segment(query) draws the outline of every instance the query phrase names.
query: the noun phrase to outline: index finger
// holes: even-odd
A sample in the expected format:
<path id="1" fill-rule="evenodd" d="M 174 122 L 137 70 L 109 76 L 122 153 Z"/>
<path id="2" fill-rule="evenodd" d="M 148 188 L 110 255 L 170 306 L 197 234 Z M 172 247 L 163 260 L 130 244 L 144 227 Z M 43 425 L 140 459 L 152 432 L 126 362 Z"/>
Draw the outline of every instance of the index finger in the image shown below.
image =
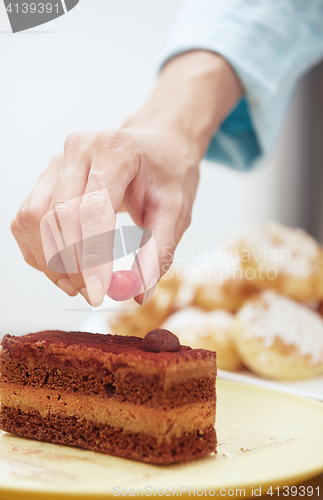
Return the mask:
<path id="1" fill-rule="evenodd" d="M 80 208 L 80 219 L 83 243 L 83 274 L 90 300 L 96 305 L 100 304 L 108 290 L 111 279 L 113 264 L 113 247 L 116 222 L 116 214 L 122 203 L 126 189 L 137 173 L 139 165 L 140 157 L 133 139 L 129 133 L 121 131 L 106 131 L 98 135 L 94 150 L 92 163 L 88 178 L 87 184 Z"/>
<path id="2" fill-rule="evenodd" d="M 116 216 L 113 209 L 108 189 L 104 188 L 99 190 L 85 193 L 80 206 L 80 220 L 82 232 L 83 252 L 82 272 L 90 300 L 93 306 L 101 305 L 104 296 L 108 289 L 110 284 L 113 266 L 113 253 L 114 235 L 116 223 Z"/>

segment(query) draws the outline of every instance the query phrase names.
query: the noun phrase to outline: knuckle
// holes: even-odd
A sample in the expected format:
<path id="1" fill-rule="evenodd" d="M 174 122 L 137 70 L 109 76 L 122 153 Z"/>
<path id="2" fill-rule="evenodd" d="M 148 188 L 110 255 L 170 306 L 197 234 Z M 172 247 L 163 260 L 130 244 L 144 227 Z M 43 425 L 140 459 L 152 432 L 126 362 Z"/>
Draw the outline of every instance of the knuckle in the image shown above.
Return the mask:
<path id="1" fill-rule="evenodd" d="M 25 252 L 23 255 L 24 261 L 29 265 L 32 267 L 36 266 L 35 265 L 35 259 L 32 253 L 30 252 Z"/>
<path id="2" fill-rule="evenodd" d="M 186 224 L 186 229 L 190 226 L 192 221 L 192 217 L 191 214 L 189 214 L 186 219 L 186 223 L 185 226 Z"/>
<path id="3" fill-rule="evenodd" d="M 103 213 L 105 205 L 104 201 L 105 195 L 102 191 L 94 191 L 96 192 L 88 193 L 85 197 L 80 205 L 79 212 L 81 221 L 84 221 L 98 217 Z"/>
<path id="4" fill-rule="evenodd" d="M 84 249 L 83 254 L 83 261 L 86 259 L 91 262 L 96 259 L 101 254 L 102 250 L 103 249 L 92 241 L 91 247 L 91 249 L 89 244 L 88 243 L 88 248 Z"/>
<path id="5" fill-rule="evenodd" d="M 129 155 L 130 155 L 136 158 L 141 156 L 140 153 L 140 148 L 136 140 L 132 134 L 126 131 L 118 129 L 113 129 L 102 131 L 97 133 L 96 140 L 96 150 L 97 152 L 105 155 L 115 151 L 119 151 L 120 149 L 128 154 L 127 162 L 129 162 Z"/>
<path id="6" fill-rule="evenodd" d="M 87 249 L 84 249 L 83 254 L 83 269 L 87 270 L 88 269 L 102 265 L 112 261 L 112 250 L 109 251 L 109 249 L 97 244 L 93 243 L 91 245 L 89 244 Z"/>
<path id="7" fill-rule="evenodd" d="M 183 224 L 186 230 L 189 227 L 192 221 L 192 214 L 191 210 L 185 210 L 183 213 Z"/>
<path id="8" fill-rule="evenodd" d="M 48 169 L 58 171 L 63 162 L 63 158 L 64 158 L 63 152 L 60 152 L 53 157 L 50 162 L 47 170 L 46 170 L 42 173 L 41 177 L 46 173 Z"/>
<path id="9" fill-rule="evenodd" d="M 32 229 L 38 226 L 40 222 L 39 211 L 38 207 L 36 203 L 30 200 L 23 203 L 18 212 L 16 218 L 18 226 L 23 230 Z"/>
<path id="10" fill-rule="evenodd" d="M 19 227 L 16 216 L 11 223 L 10 225 L 10 229 L 14 237 L 16 237 L 16 236 L 19 231 Z"/>
<path id="11" fill-rule="evenodd" d="M 63 153 L 57 153 L 51 160 L 46 170 L 42 172 L 38 180 L 45 179 L 50 175 L 49 180 L 54 173 L 55 172 L 57 176 L 57 174 L 63 162 Z"/>
<path id="12" fill-rule="evenodd" d="M 52 229 L 59 229 L 58 225 L 62 226 L 65 226 L 66 224 L 70 219 L 71 215 L 71 211 L 68 205 L 69 204 L 62 202 L 64 203 L 55 203 L 51 210 L 47 213 L 47 220 L 49 224 Z"/>
<path id="13" fill-rule="evenodd" d="M 97 144 L 99 147 L 102 146 L 106 148 L 113 149 L 111 148 L 117 147 L 122 143 L 124 142 L 125 134 L 122 130 L 116 129 L 111 129 L 107 130 L 101 131 L 97 133 Z"/>
<path id="14" fill-rule="evenodd" d="M 61 152 L 54 155 L 54 157 L 52 159 L 51 163 L 56 163 L 54 164 L 61 163 L 63 159 L 63 153 Z"/>
<path id="15" fill-rule="evenodd" d="M 88 269 L 94 267 L 96 267 L 102 263 L 100 260 L 101 253 L 99 248 L 91 248 L 91 250 L 88 250 L 84 251 L 83 256 L 83 267 L 84 269 Z"/>
<path id="16" fill-rule="evenodd" d="M 61 167 L 63 163 L 64 156 L 63 152 L 60 152 L 53 157 L 49 165 L 49 169 L 56 172 L 59 172 Z M 45 172 L 43 172 L 42 176 L 46 174 L 46 170 Z"/>
<path id="17" fill-rule="evenodd" d="M 168 214 L 172 214 L 174 216 L 172 217 L 177 217 L 180 219 L 182 219 L 183 212 L 184 206 L 183 193 L 179 192 L 175 194 L 177 195 L 169 196 L 165 200 L 165 210 L 166 210 Z"/>
<path id="18" fill-rule="evenodd" d="M 96 191 L 105 190 L 107 190 L 107 174 L 101 170 L 98 169 L 96 170 L 93 169 L 90 174 L 91 178 L 91 183 L 94 190 L 94 185 Z M 88 195 L 89 194 L 85 195 L 88 196 Z"/>
<path id="19" fill-rule="evenodd" d="M 139 144 L 134 136 L 125 130 L 115 130 L 108 130 L 97 133 L 94 148 L 93 157 L 101 160 L 97 163 L 101 165 L 100 170 L 101 172 L 103 167 L 106 174 L 111 175 L 111 172 L 120 175 L 126 180 L 127 184 L 129 184 L 137 172 L 142 159 L 142 153 Z"/>
<path id="20" fill-rule="evenodd" d="M 83 133 L 79 132 L 74 132 L 70 134 L 69 134 L 66 139 L 65 142 L 65 149 L 70 149 L 70 148 L 74 149 L 75 148 L 79 145 L 83 138 Z"/>
<path id="21" fill-rule="evenodd" d="M 84 132 L 75 132 L 68 135 L 65 141 L 64 148 L 64 156 L 68 156 L 71 155 L 79 157 L 86 157 L 87 152 L 92 144 L 91 139 L 91 134 Z"/>
<path id="22" fill-rule="evenodd" d="M 162 274 L 165 274 L 168 270 L 172 264 L 174 257 L 176 246 L 174 242 L 163 247 L 162 252 L 160 257 L 161 269 Z"/>
<path id="23" fill-rule="evenodd" d="M 174 257 L 176 247 L 175 242 L 173 242 L 163 247 L 161 256 L 162 260 L 166 261 L 171 263 Z"/>
<path id="24" fill-rule="evenodd" d="M 173 214 L 177 214 L 178 222 L 179 226 L 185 229 L 189 227 L 191 223 L 192 213 L 192 205 L 183 192 L 179 192 L 176 196 L 172 197 L 168 202 L 167 206 L 169 211 Z"/>
<path id="25" fill-rule="evenodd" d="M 77 254 L 76 256 L 74 245 L 71 245 L 64 250 L 59 252 L 61 259 L 61 265 L 57 266 L 57 269 L 51 269 L 52 271 L 57 272 L 63 272 L 69 274 L 78 274 L 80 271 L 80 265 L 81 263 Z"/>
<path id="26" fill-rule="evenodd" d="M 75 259 L 64 260 L 64 267 L 67 274 L 74 274 L 74 275 L 79 273 L 79 268 L 76 259 L 74 258 Z"/>

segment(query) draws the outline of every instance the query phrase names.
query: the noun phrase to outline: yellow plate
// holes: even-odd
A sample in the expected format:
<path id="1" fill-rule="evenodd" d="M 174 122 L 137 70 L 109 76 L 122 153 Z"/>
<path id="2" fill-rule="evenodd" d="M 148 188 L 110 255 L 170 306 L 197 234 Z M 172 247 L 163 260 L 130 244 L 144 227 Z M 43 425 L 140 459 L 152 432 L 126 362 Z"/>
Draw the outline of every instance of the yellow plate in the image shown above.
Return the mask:
<path id="1" fill-rule="evenodd" d="M 263 495 L 272 485 L 272 492 L 278 486 L 294 485 L 323 471 L 323 404 L 315 401 L 266 389 L 233 382 L 219 380 L 217 384 L 218 398 L 217 410 L 218 454 L 186 464 L 167 466 L 150 465 L 65 446 L 50 444 L 17 437 L 6 433 L 0 434 L 0 500 L 51 499 L 84 499 L 115 498 L 129 495 L 137 497 L 137 490 L 145 490 L 146 496 L 160 496 L 164 493 L 169 496 L 181 492 L 181 497 L 187 497 L 191 487 L 190 497 L 205 495 L 226 498 L 238 498 L 259 495 L 259 487 Z M 313 498 L 319 497 L 314 490 Z"/>

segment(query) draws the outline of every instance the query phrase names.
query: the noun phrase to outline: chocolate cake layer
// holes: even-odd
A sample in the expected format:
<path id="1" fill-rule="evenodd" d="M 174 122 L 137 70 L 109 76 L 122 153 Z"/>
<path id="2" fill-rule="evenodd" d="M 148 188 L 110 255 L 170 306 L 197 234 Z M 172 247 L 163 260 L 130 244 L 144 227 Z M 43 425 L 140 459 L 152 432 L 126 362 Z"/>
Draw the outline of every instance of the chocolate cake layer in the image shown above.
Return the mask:
<path id="1" fill-rule="evenodd" d="M 121 428 L 125 431 L 138 432 L 143 432 L 168 439 L 174 435 L 179 435 L 186 430 L 191 431 L 195 429 L 202 431 L 208 426 L 210 422 L 215 420 L 215 402 L 197 403 L 193 405 L 184 405 L 168 410 L 157 409 L 131 403 L 119 402 L 96 396 L 85 395 L 62 392 L 50 391 L 44 388 L 33 389 L 14 384 L 1 384 L 1 402 L 4 406 L 17 408 L 26 413 L 36 410 L 44 419 L 48 419 L 51 413 L 60 413 L 97 423 Z"/>
<path id="2" fill-rule="evenodd" d="M 1 428 L 5 431 L 40 440 L 72 445 L 96 451 L 157 464 L 167 464 L 199 458 L 215 451 L 216 447 L 216 437 L 213 424 L 206 428 L 201 435 L 198 431 L 185 433 L 180 437 L 173 436 L 170 442 L 165 441 L 159 442 L 155 437 L 142 433 L 125 432 L 121 429 L 111 427 L 60 414 L 50 414 L 48 419 L 44 419 L 38 411 L 26 413 L 16 408 L 8 408 L 2 404 L 1 419 Z"/>
<path id="3" fill-rule="evenodd" d="M 215 376 L 207 378 L 191 378 L 187 381 L 179 383 L 174 382 L 171 386 L 164 387 L 163 382 L 157 375 L 153 377 L 138 375 L 118 377 L 112 373 L 106 375 L 90 373 L 86 370 L 76 369 L 63 370 L 56 368 L 29 365 L 11 360 L 7 354 L 0 358 L 0 370 L 3 383 L 20 384 L 26 387 L 44 387 L 54 391 L 63 391 L 90 395 L 92 394 L 99 395 L 104 398 L 143 404 L 149 407 L 174 407 L 202 401 L 215 401 Z"/>

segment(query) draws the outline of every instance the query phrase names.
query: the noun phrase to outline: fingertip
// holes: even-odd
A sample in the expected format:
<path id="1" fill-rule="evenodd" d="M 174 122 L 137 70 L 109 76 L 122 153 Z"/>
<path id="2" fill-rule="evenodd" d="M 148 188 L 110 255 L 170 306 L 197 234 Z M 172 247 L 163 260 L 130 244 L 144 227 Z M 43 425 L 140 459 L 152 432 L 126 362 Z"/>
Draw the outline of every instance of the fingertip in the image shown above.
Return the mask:
<path id="1" fill-rule="evenodd" d="M 145 294 L 141 294 L 142 298 L 141 302 L 139 301 L 136 302 L 143 306 L 151 299 L 153 295 L 158 281 L 158 277 L 156 276 L 154 276 L 150 281 L 144 293 Z"/>
<path id="2" fill-rule="evenodd" d="M 70 278 L 62 278 L 57 281 L 56 284 L 60 289 L 70 296 L 75 296 L 78 294 L 78 290 L 77 290 L 69 279 Z"/>
<path id="3" fill-rule="evenodd" d="M 88 290 L 84 287 L 79 290 L 80 293 L 90 305 L 91 305 L 91 304 L 87 291 Z"/>
<path id="4" fill-rule="evenodd" d="M 86 278 L 86 288 L 88 296 L 93 307 L 97 307 L 102 304 L 103 299 L 105 294 L 105 290 L 101 278 L 98 276 L 93 274 Z"/>
<path id="5" fill-rule="evenodd" d="M 81 294 L 91 307 L 95 307 L 96 308 L 101 306 L 103 302 L 103 300 L 102 300 L 99 302 L 95 302 L 90 300 L 88 293 L 86 288 L 85 287 L 79 290 Z"/>

